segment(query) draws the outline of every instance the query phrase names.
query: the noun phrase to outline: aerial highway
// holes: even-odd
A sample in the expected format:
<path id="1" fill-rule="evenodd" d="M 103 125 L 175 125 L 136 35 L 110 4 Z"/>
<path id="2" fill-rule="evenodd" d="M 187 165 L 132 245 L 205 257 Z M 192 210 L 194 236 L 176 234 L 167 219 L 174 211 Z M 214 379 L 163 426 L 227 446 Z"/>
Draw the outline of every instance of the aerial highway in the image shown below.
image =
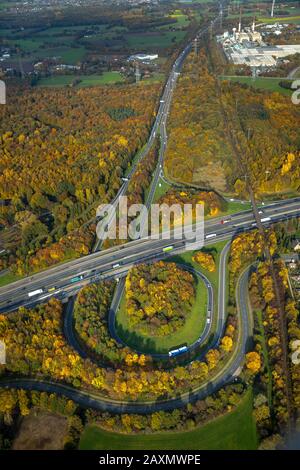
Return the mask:
<path id="1" fill-rule="evenodd" d="M 28 306 L 38 302 L 48 300 L 51 295 L 55 295 L 61 298 L 66 295 L 71 295 L 81 286 L 86 282 L 88 272 L 83 273 L 78 273 L 78 267 L 81 271 L 86 268 L 75 263 L 71 269 L 75 273 L 67 280 L 60 269 L 51 274 L 49 281 L 44 282 L 45 274 L 40 273 L 40 276 L 35 275 L 25 279 L 23 283 L 15 285 L 16 291 L 10 286 L 6 286 L 0 293 L 0 312 L 13 310 L 13 309 L 23 305 Z M 161 131 L 162 144 L 160 150 L 159 159 L 151 187 L 150 193 L 148 199 L 148 207 L 151 202 L 158 182 L 161 167 L 166 146 L 166 131 L 165 127 L 172 96 L 176 81 L 184 60 L 191 48 L 190 42 L 179 55 L 176 59 L 172 67 L 162 95 L 154 124 L 151 131 L 147 144 L 130 170 L 127 176 L 123 179 L 123 183 L 111 204 L 113 208 L 117 208 L 121 196 L 125 195 L 131 178 L 135 171 L 138 163 L 146 156 Z M 106 225 L 110 225 L 113 215 L 109 212 L 101 229 L 104 230 Z M 97 252 L 101 248 L 102 242 L 100 237 L 93 248 L 93 252 Z M 98 277 L 100 273 L 95 266 L 89 274 L 93 275 L 97 273 Z M 72 286 L 67 286 L 68 283 L 76 278 L 76 273 L 78 278 L 77 282 L 72 282 Z M 207 27 L 199 31 L 198 35 L 205 34 Z M 31 292 L 40 293 L 30 297 Z M 3 298 L 2 291 L 6 293 Z M 41 287 L 41 283 L 46 285 Z M 82 284 L 83 278 L 86 278 Z"/>
<path id="2" fill-rule="evenodd" d="M 40 302 L 47 301 L 52 295 L 61 298 L 71 296 L 81 287 L 91 282 L 107 278 L 117 278 L 127 272 L 129 268 L 139 263 L 166 258 L 172 254 L 179 253 L 186 250 L 186 238 L 175 239 L 171 237 L 164 239 L 153 239 L 149 237 L 139 239 L 105 250 L 88 255 L 81 258 L 58 265 L 0 288 L 0 312 L 9 312 L 21 306 L 29 306 Z M 204 245 L 212 244 L 218 241 L 230 239 L 238 233 L 256 228 L 253 212 L 249 210 L 220 218 L 206 220 L 204 230 Z M 300 198 L 296 198 L 266 205 L 262 208 L 260 216 L 265 228 L 276 222 L 287 220 L 291 217 L 300 217 Z M 193 230 L 192 226 L 186 232 L 188 236 Z M 163 251 L 169 246 L 173 247 L 171 251 Z M 36 295 L 29 296 L 30 293 L 39 291 Z"/>
<path id="3" fill-rule="evenodd" d="M 156 140 L 160 134 L 161 144 L 157 168 L 151 185 L 150 196 L 147 200 L 152 200 L 158 181 L 164 155 L 166 148 L 166 134 L 165 129 L 166 121 L 171 103 L 173 92 L 175 88 L 177 79 L 185 59 L 192 47 L 190 43 L 189 43 L 177 58 L 172 67 L 167 81 L 160 99 L 160 103 L 152 129 L 147 143 L 132 166 L 127 176 L 123 178 L 123 182 L 114 199 L 110 204 L 115 210 L 117 207 L 121 196 L 125 196 L 127 191 L 130 180 L 134 174 L 138 165 L 148 153 Z M 113 214 L 109 210 L 105 213 L 107 214 L 102 223 L 102 231 L 104 232 L 106 226 L 109 226 L 112 220 Z M 94 252 L 100 249 L 102 244 L 102 240 L 100 237 L 95 245 L 93 250 Z M 199 35 L 204 34 L 207 28 L 205 28 L 197 34 Z"/>
<path id="4" fill-rule="evenodd" d="M 200 282 L 204 282 L 207 292 L 207 303 L 205 325 L 199 336 L 192 344 L 187 347 L 187 353 L 191 352 L 198 348 L 205 343 L 211 333 L 214 319 L 214 308 L 213 287 L 209 280 L 201 272 L 186 265 L 182 265 L 182 268 L 188 270 L 200 279 Z M 64 317 L 64 334 L 68 342 L 77 352 L 82 358 L 88 357 L 87 352 L 78 339 L 74 330 L 73 312 L 74 302 L 74 296 L 69 301 L 66 308 L 66 313 Z M 122 297 L 125 285 L 125 276 L 120 278 L 118 285 L 121 289 L 116 289 L 114 295 L 113 300 L 108 315 L 108 327 L 111 337 L 124 346 L 128 346 L 125 341 L 121 339 L 115 327 L 116 316 Z M 169 353 L 154 353 L 147 353 L 147 355 L 155 359 L 169 359 Z M 220 313 L 215 320 L 219 327 L 218 331 L 223 328 L 224 321 L 219 322 Z M 214 346 L 221 335 L 214 336 Z M 137 353 L 142 354 L 145 352 L 134 349 Z M 225 315 L 220 315 L 223 320 Z M 201 314 L 199 313 L 199 319 Z"/>
<path id="5" fill-rule="evenodd" d="M 53 296 L 62 300 L 70 298 L 64 318 L 64 332 L 67 341 L 83 358 L 88 355 L 78 342 L 74 331 L 72 315 L 74 296 L 80 288 L 92 282 L 108 279 L 117 279 L 119 283 L 109 317 L 109 328 L 113 336 L 116 334 L 114 328 L 115 314 L 120 301 L 124 277 L 130 268 L 139 263 L 163 259 L 186 250 L 186 237 L 177 240 L 172 232 L 170 237 L 157 239 L 146 236 L 106 250 L 98 251 L 101 246 L 101 240 L 95 245 L 94 252 L 89 255 L 50 268 L 0 288 L 0 312 L 5 314 L 22 306 L 29 307 L 47 301 Z M 109 411 L 143 413 L 177 408 L 197 399 L 204 398 L 234 379 L 243 363 L 248 341 L 252 333 L 252 323 L 248 299 L 248 278 L 250 266 L 241 273 L 236 285 L 236 298 L 239 327 L 237 340 L 230 358 L 215 374 L 209 381 L 198 386 L 193 390 L 183 393 L 178 397 L 151 401 L 120 401 L 102 395 L 93 390 L 79 390 L 63 383 L 33 378 L 16 377 L 0 379 L 0 387 L 7 387 L 46 391 L 65 395 L 83 406 Z M 238 213 L 206 220 L 204 228 L 204 245 L 210 245 L 220 241 L 229 240 L 221 253 L 219 270 L 218 308 L 208 310 L 214 303 L 212 286 L 205 281 L 209 294 L 207 319 L 210 311 L 214 316 L 214 333 L 210 341 L 209 347 L 217 347 L 224 332 L 226 313 L 226 262 L 230 247 L 230 240 L 237 234 L 257 228 L 257 222 L 251 209 Z M 159 135 L 161 140 L 161 145 L 158 162 L 148 196 L 147 207 L 152 202 L 162 169 L 167 140 L 166 123 L 173 92 L 183 62 L 192 47 L 189 43 L 175 61 L 164 89 L 155 121 L 148 142 L 123 182 L 112 204 L 115 209 L 118 205 L 120 196 L 125 195 L 131 178 L 138 162 L 144 158 Z M 300 197 L 265 205 L 258 211 L 262 225 L 266 228 L 277 222 L 300 216 Z M 197 348 L 205 342 L 211 331 L 211 322 L 207 322 L 201 336 L 189 349 Z M 207 345 L 199 353 L 199 359 L 206 352 Z M 193 233 L 194 228 L 191 224 L 186 234 Z M 208 28 L 204 28 L 199 34 L 204 34 Z M 110 224 L 110 216 L 104 223 Z"/>
<path id="6" fill-rule="evenodd" d="M 164 156 L 167 144 L 167 140 L 166 123 L 171 104 L 173 93 L 176 85 L 177 79 L 180 73 L 185 59 L 192 49 L 192 42 L 189 42 L 181 53 L 177 57 L 172 67 L 160 99 L 160 103 L 152 129 L 149 138 L 145 147 L 140 153 L 131 168 L 127 176 L 123 178 L 123 182 L 114 199 L 110 205 L 116 210 L 121 196 L 125 196 L 127 191 L 130 180 L 134 174 L 138 165 L 148 153 L 153 145 L 155 140 L 160 137 L 161 143 L 157 165 L 153 177 L 148 198 L 148 205 L 152 202 L 162 169 Z M 113 214 L 110 207 L 106 212 L 103 208 L 103 211 L 107 215 L 103 218 L 102 225 L 97 230 L 104 233 L 105 227 L 109 226 L 112 222 Z M 94 252 L 99 250 L 102 245 L 102 237 L 99 237 L 93 249 Z M 204 27 L 197 33 L 196 37 L 200 37 L 207 33 L 209 27 Z M 218 16 L 211 23 L 213 26 L 218 20 Z"/>
<path id="7" fill-rule="evenodd" d="M 153 249 L 148 246 L 147 240 L 139 240 L 136 245 L 131 245 L 129 252 L 127 245 L 98 253 L 101 243 L 101 238 L 95 245 L 91 258 L 86 257 L 57 266 L 29 277 L 0 289 L 0 312 L 9 312 L 21 306 L 28 306 L 48 300 L 53 295 L 60 298 L 71 296 L 81 287 L 89 282 L 102 279 L 113 275 L 117 276 L 122 273 L 122 268 L 116 271 L 116 267 L 124 266 L 124 271 L 136 263 L 153 259 L 158 256 L 166 245 L 164 239 L 159 243 L 153 241 Z M 128 174 L 118 192 L 112 204 L 115 209 L 118 205 L 120 197 L 126 193 L 130 179 L 134 173 L 138 162 L 142 160 L 150 149 L 159 133 L 162 145 L 160 150 L 159 159 L 147 201 L 147 207 L 151 203 L 157 186 L 167 142 L 166 127 L 166 122 L 176 81 L 184 61 L 191 49 L 193 43 L 189 43 L 176 59 L 172 67 L 160 101 L 158 112 L 146 146 Z M 103 231 L 111 222 L 113 214 L 109 213 L 103 224 Z M 197 35 L 199 37 L 207 32 L 208 27 L 204 27 Z M 179 250 L 182 246 L 177 243 L 175 249 Z M 217 18 L 212 23 L 217 22 Z"/>
<path id="8" fill-rule="evenodd" d="M 34 390 L 60 394 L 66 396 L 82 406 L 106 411 L 122 413 L 148 413 L 163 410 L 170 410 L 181 407 L 198 399 L 202 399 L 213 393 L 226 384 L 234 381 L 237 373 L 243 363 L 248 341 L 252 334 L 252 324 L 251 315 L 249 311 L 248 292 L 248 278 L 250 266 L 243 271 L 238 280 L 236 288 L 236 295 L 238 319 L 239 323 L 238 338 L 233 351 L 229 359 L 220 370 L 217 371 L 208 382 L 204 382 L 191 391 L 185 392 L 174 398 L 170 398 L 146 401 L 125 401 L 113 399 L 102 395 L 93 390 L 75 389 L 74 387 L 61 383 L 42 379 L 20 377 L 0 379 L 0 388 L 10 387 L 11 388 Z M 222 256 L 226 257 L 228 252 L 228 244 L 223 251 Z M 215 335 L 215 341 L 218 341 L 218 335 Z"/>

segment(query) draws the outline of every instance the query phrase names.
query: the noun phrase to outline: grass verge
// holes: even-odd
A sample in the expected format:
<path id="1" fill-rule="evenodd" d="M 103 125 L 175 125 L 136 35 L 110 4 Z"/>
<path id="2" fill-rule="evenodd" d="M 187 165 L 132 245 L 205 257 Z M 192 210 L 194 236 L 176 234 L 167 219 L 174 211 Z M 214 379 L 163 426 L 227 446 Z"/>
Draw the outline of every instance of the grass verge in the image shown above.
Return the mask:
<path id="1" fill-rule="evenodd" d="M 190 313 L 187 317 L 184 326 L 174 333 L 166 336 L 151 336 L 142 334 L 130 327 L 126 310 L 126 300 L 124 294 L 118 311 L 116 317 L 116 329 L 120 337 L 126 344 L 134 349 L 148 353 L 166 353 L 172 348 L 184 343 L 191 344 L 198 339 L 205 326 L 207 303 L 207 293 L 206 288 L 202 280 L 196 277 L 196 296 L 194 304 Z"/>
<path id="2" fill-rule="evenodd" d="M 20 279 L 21 279 L 21 277 L 14 274 L 10 272 L 6 272 L 6 273 L 2 275 L 0 272 L 0 287 L 4 286 L 8 284 L 16 281 Z"/>

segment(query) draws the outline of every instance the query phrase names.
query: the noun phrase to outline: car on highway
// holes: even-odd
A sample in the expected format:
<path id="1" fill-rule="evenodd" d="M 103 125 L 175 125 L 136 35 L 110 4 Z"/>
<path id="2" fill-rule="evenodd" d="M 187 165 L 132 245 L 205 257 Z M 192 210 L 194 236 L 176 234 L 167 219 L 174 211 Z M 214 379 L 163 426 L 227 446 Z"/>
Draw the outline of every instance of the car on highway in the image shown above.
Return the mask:
<path id="1" fill-rule="evenodd" d="M 221 224 L 225 224 L 231 221 L 231 216 L 230 218 L 224 219 L 223 218 L 220 222 Z"/>

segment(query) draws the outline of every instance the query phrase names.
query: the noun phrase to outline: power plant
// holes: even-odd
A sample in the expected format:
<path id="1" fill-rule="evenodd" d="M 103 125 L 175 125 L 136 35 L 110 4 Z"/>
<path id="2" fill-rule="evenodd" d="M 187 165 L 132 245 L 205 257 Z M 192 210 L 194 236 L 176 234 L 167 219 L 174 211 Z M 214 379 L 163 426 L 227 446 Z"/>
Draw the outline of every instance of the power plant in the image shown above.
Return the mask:
<path id="1" fill-rule="evenodd" d="M 272 32 L 277 35 L 281 34 L 283 26 L 278 24 L 270 25 L 265 25 L 266 31 L 258 31 L 256 25 L 254 17 L 251 26 L 242 27 L 242 15 L 240 10 L 239 21 L 237 27 L 232 27 L 232 32 L 226 31 L 221 35 L 217 37 L 217 41 L 221 45 L 228 60 L 237 65 L 246 65 L 255 68 L 257 73 L 261 70 L 268 68 L 272 68 L 276 67 L 278 60 L 300 52 L 300 44 L 291 45 L 289 44 L 277 45 L 268 45 L 263 38 Z"/>

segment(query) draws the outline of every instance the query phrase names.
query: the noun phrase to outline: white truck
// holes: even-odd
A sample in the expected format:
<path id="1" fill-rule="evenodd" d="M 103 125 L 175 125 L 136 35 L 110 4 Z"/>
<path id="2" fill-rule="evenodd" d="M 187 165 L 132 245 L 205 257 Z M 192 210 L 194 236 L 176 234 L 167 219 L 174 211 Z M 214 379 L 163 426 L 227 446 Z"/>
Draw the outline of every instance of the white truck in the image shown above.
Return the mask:
<path id="1" fill-rule="evenodd" d="M 216 237 L 218 235 L 215 233 L 211 234 L 209 234 L 205 236 L 205 239 L 208 239 Z"/>
<path id="2" fill-rule="evenodd" d="M 36 289 L 36 290 L 29 292 L 28 293 L 28 297 L 32 297 L 40 294 L 43 293 L 43 289 Z"/>

